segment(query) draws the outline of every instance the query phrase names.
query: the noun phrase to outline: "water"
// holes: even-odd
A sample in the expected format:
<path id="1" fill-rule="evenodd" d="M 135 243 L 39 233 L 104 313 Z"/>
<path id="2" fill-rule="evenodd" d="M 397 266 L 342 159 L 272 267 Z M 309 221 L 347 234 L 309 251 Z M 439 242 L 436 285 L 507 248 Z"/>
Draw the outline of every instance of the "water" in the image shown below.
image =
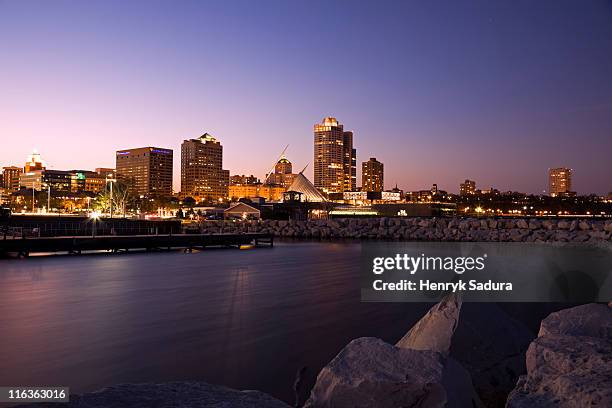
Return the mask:
<path id="1" fill-rule="evenodd" d="M 359 274 L 360 245 L 356 243 L 279 243 L 274 248 L 246 250 L 212 249 L 190 254 L 175 252 L 139 254 L 34 257 L 26 260 L 0 260 L 0 385 L 63 385 L 78 393 L 117 383 L 200 380 L 241 389 L 259 389 L 291 403 L 294 399 L 292 387 L 297 371 L 306 366 L 306 383 L 301 395 L 306 396 L 319 370 L 352 339 L 363 336 L 375 336 L 394 343 L 431 307 L 426 304 L 360 303 Z M 537 319 L 531 308 L 523 308 L 523 313 Z"/>
<path id="2" fill-rule="evenodd" d="M 359 244 L 340 244 L 294 243 L 277 245 L 271 249 L 237 250 L 208 250 L 192 254 L 178 252 L 143 254 L 36 257 L 25 260 L 1 260 L 0 266 L 0 385 L 69 385 L 72 392 L 91 391 L 114 383 L 201 380 L 242 389 L 259 389 L 290 402 L 294 401 L 292 386 L 297 371 L 306 365 L 307 385 L 312 383 L 317 372 L 351 339 L 362 336 L 377 336 L 395 342 L 427 309 L 427 305 L 387 304 L 363 304 L 359 302 Z"/>

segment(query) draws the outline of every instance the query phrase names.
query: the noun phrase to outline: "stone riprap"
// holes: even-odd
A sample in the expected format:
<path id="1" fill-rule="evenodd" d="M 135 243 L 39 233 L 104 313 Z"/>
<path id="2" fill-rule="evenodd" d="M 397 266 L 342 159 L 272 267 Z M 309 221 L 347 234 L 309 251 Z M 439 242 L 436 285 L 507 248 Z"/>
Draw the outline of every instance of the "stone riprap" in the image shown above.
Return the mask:
<path id="1" fill-rule="evenodd" d="M 472 218 L 345 218 L 339 219 L 297 221 L 273 220 L 249 221 L 206 221 L 197 225 L 202 233 L 215 233 L 224 232 L 228 233 L 251 232 L 271 233 L 276 237 L 287 237 L 307 239 L 373 239 L 419 241 L 462 241 L 487 242 L 612 242 L 612 220 L 590 219 L 582 219 L 578 220 L 521 218 L 517 219 Z"/>

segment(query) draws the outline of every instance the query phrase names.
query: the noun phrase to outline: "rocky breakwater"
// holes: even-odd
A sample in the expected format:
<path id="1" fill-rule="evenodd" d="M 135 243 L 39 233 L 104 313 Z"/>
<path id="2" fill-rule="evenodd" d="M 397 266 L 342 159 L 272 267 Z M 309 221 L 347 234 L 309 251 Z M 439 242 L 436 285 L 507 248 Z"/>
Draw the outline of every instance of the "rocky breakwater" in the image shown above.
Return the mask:
<path id="1" fill-rule="evenodd" d="M 306 239 L 372 239 L 422 241 L 463 241 L 488 242 L 612 242 L 612 221 L 591 219 L 571 220 L 559 219 L 511 218 L 457 218 L 353 218 L 298 221 L 271 220 L 251 221 L 205 221 L 199 225 L 202 233 L 220 233 L 260 232 L 272 234 L 276 237 L 286 237 Z"/>
<path id="2" fill-rule="evenodd" d="M 529 346 L 526 357 L 527 375 L 521 376 L 516 387 L 509 395 L 506 408 L 546 407 L 575 408 L 591 406 L 602 407 L 612 407 L 612 305 L 588 304 L 553 313 L 542 321 L 538 337 Z"/>

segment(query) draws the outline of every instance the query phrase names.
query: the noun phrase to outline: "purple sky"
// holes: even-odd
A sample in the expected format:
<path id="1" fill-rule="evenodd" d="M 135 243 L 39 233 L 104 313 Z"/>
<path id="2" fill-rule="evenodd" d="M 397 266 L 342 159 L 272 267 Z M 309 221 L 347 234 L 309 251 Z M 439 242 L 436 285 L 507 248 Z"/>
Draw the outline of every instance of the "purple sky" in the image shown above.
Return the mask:
<path id="1" fill-rule="evenodd" d="M 287 155 L 297 169 L 312 161 L 312 125 L 327 115 L 335 116 L 354 133 L 359 165 L 373 155 L 385 164 L 386 188 L 397 184 L 407 190 L 428 188 L 433 182 L 454 193 L 464 178 L 476 179 L 478 186 L 540 193 L 546 186 L 547 167 L 568 166 L 575 170 L 574 187 L 579 193 L 606 193 L 612 189 L 612 1 L 451 1 L 405 2 L 304 1 L 124 2 L 0 1 L 0 165 L 22 165 L 27 155 L 36 147 L 51 168 L 66 169 L 114 166 L 114 150 L 151 145 L 175 150 L 175 189 L 180 189 L 180 142 L 209 131 L 225 145 L 224 166 L 232 173 L 265 174 L 286 143 L 290 145 Z M 306 175 L 312 179 L 312 165 Z"/>

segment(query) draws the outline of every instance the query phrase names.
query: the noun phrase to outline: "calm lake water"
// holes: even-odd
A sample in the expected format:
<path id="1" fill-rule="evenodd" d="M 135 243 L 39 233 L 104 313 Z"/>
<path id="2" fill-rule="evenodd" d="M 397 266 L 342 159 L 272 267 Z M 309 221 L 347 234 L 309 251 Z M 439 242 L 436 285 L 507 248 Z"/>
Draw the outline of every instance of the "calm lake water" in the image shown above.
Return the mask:
<path id="1" fill-rule="evenodd" d="M 391 342 L 396 342 L 431 305 L 425 304 L 360 303 L 359 266 L 360 245 L 356 243 L 279 243 L 274 248 L 249 250 L 213 249 L 191 254 L 173 252 L 140 254 L 33 257 L 25 260 L 0 260 L 0 385 L 63 385 L 78 393 L 117 383 L 200 380 L 242 389 L 259 389 L 293 404 L 292 385 L 298 370 L 307 366 L 304 396 L 308 392 L 318 371 L 349 341 L 359 336 L 375 336 Z"/>

